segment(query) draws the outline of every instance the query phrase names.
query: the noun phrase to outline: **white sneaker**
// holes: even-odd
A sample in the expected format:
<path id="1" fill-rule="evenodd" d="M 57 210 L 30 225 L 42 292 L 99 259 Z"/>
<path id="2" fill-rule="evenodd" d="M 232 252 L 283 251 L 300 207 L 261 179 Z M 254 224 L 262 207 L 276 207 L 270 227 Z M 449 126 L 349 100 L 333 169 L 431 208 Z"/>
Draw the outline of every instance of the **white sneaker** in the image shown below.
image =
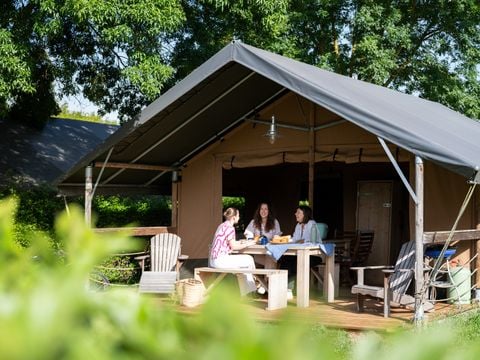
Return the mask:
<path id="1" fill-rule="evenodd" d="M 287 300 L 293 300 L 293 293 L 291 289 L 287 289 Z"/>
<path id="2" fill-rule="evenodd" d="M 264 295 L 266 293 L 266 289 L 262 286 L 259 286 L 257 289 L 257 293 L 261 295 Z"/>

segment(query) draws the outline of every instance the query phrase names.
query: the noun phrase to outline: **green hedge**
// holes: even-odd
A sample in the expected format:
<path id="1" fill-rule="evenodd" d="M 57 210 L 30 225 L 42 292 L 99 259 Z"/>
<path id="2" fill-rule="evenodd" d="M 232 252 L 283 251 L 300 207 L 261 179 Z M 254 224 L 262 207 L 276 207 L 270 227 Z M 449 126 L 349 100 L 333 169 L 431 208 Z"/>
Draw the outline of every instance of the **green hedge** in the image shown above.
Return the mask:
<path id="1" fill-rule="evenodd" d="M 96 227 L 119 227 L 134 224 L 138 226 L 168 226 L 171 222 L 171 201 L 169 197 L 159 196 L 134 196 L 130 197 L 112 196 L 94 196 L 92 203 L 92 211 L 96 220 Z M 33 187 L 27 187 L 23 185 L 14 184 L 0 189 L 0 198 L 14 197 L 18 203 L 18 208 L 15 218 L 15 230 L 17 234 L 17 241 L 24 246 L 30 245 L 25 234 L 32 231 L 42 231 L 52 235 L 54 220 L 56 215 L 65 210 L 65 202 L 63 197 L 59 197 L 54 189 L 45 186 Z M 67 198 L 68 206 L 75 204 L 84 205 L 83 196 L 73 198 Z"/>
<path id="2" fill-rule="evenodd" d="M 35 187 L 12 185 L 3 188 L 0 192 L 0 198 L 12 197 L 18 203 L 13 225 L 15 241 L 24 248 L 31 246 L 36 237 L 41 236 L 47 238 L 54 248 L 59 249 L 61 246 L 58 239 L 53 230 L 55 218 L 58 214 L 65 210 L 65 202 L 63 197 L 59 197 L 54 189 L 45 186 Z M 160 196 L 139 196 L 135 197 L 105 196 L 95 196 L 92 202 L 92 209 L 96 222 L 96 227 L 120 227 L 133 224 L 139 226 L 168 226 L 171 221 L 171 202 L 169 198 Z M 129 256 L 113 256 L 106 259 L 100 265 L 102 272 L 112 284 L 133 284 L 137 282 L 139 277 L 138 262 Z M 69 208 L 76 205 L 83 206 L 85 200 L 81 197 L 67 199 Z M 145 246 L 144 242 L 137 242 L 138 247 L 135 251 L 144 250 Z"/>

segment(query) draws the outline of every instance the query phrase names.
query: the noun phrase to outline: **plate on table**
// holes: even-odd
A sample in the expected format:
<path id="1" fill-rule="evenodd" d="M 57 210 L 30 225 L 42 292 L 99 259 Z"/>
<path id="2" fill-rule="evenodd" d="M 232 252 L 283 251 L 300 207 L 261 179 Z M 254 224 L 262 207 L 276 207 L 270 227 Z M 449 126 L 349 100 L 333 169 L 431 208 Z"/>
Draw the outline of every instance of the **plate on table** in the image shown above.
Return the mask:
<path id="1" fill-rule="evenodd" d="M 270 243 L 275 244 L 286 244 L 291 242 L 291 236 L 289 235 L 285 236 L 274 236 Z"/>

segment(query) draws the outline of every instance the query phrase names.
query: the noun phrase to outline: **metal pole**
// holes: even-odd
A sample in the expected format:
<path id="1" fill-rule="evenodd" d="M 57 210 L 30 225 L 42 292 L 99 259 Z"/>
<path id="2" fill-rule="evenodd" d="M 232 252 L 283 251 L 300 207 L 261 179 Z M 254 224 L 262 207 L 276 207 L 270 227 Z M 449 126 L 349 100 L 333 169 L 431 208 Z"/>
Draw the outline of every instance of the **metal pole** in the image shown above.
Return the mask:
<path id="1" fill-rule="evenodd" d="M 85 220 L 86 223 L 90 228 L 91 224 L 91 207 L 93 191 L 92 172 L 92 165 L 88 165 L 85 169 Z"/>
<path id="2" fill-rule="evenodd" d="M 424 276 L 423 269 L 424 265 L 423 246 L 424 220 L 424 166 L 423 161 L 419 156 L 415 156 L 415 190 L 418 202 L 415 205 L 415 247 L 416 253 L 415 272 L 415 315 L 414 319 L 417 326 L 422 325 L 424 318 L 423 296 L 424 286 Z"/>
<path id="3" fill-rule="evenodd" d="M 418 203 L 417 197 L 412 188 L 409 182 L 403 173 L 398 163 L 392 154 L 390 150 L 383 139 L 379 137 L 377 137 L 387 156 L 396 170 L 404 185 L 407 189 L 415 203 L 415 204 Z"/>

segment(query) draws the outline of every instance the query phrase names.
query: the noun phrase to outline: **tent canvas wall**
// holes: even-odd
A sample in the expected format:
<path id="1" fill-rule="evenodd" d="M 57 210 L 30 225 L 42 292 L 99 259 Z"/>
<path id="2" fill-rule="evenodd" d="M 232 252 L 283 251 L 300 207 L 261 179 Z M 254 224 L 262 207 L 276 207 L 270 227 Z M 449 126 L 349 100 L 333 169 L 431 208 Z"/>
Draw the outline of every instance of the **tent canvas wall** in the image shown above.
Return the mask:
<path id="1" fill-rule="evenodd" d="M 191 160 L 182 171 L 179 196 L 178 230 L 181 237 L 186 239 L 184 247 L 193 258 L 203 258 L 207 256 L 208 246 L 216 227 L 222 220 L 222 210 L 221 203 L 224 175 L 233 169 L 250 169 L 249 174 L 255 174 L 255 167 L 269 170 L 268 166 L 280 165 L 288 163 L 297 163 L 297 172 L 291 173 L 288 169 L 275 173 L 279 178 L 280 187 L 268 183 L 260 176 L 254 180 L 250 178 L 243 179 L 256 188 L 254 193 L 259 194 L 258 201 L 268 198 L 274 204 L 285 233 L 291 233 L 294 218 L 293 213 L 299 201 L 298 183 L 295 179 L 303 176 L 303 180 L 308 172 L 308 133 L 284 128 L 280 129 L 282 136 L 273 146 L 262 135 L 268 130 L 266 126 L 247 122 L 217 143 L 213 145 Z M 375 174 L 375 166 L 380 164 L 390 169 L 393 174 L 389 179 L 399 180 L 375 136 L 350 123 L 346 122 L 315 132 L 315 158 L 317 167 L 328 166 L 334 161 L 347 167 L 351 164 L 351 169 L 347 171 L 342 184 L 344 195 L 343 203 L 344 215 L 343 222 L 346 229 L 355 229 L 356 186 L 359 179 L 383 179 Z M 426 167 L 425 222 L 425 231 L 444 230 L 449 229 L 462 202 L 468 185 L 464 178 L 427 161 Z M 263 113 L 259 114 L 259 118 L 269 118 L 274 110 L 281 124 L 282 118 L 291 125 L 302 121 L 300 112 L 295 104 L 298 100 L 296 95 L 291 93 L 273 104 Z M 315 106 L 317 125 L 330 122 L 336 116 Z M 392 152 L 396 154 L 399 161 L 406 163 L 407 170 L 414 157 L 402 149 L 392 146 Z M 474 227 L 473 206 L 469 206 L 467 213 L 462 220 L 460 228 L 466 229 Z M 413 237 L 413 211 L 410 212 L 409 236 Z M 312 109 L 304 99 L 299 99 L 306 104 L 305 108 Z M 252 215 L 248 213 L 245 222 L 249 221 Z M 304 169 L 303 174 L 299 171 L 298 166 Z M 313 206 L 322 207 L 321 203 Z"/>

